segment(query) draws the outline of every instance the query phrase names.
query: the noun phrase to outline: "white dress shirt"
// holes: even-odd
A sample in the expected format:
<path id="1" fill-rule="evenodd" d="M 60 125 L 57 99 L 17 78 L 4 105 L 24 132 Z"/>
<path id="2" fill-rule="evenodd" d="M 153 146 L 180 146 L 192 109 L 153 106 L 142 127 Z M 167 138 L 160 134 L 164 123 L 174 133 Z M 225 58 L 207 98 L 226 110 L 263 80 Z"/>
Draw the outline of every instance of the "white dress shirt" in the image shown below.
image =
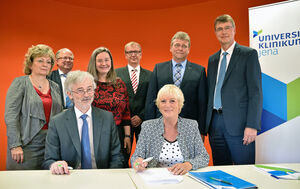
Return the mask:
<path id="1" fill-rule="evenodd" d="M 85 113 L 87 116 L 88 127 L 89 133 L 90 149 L 91 153 L 92 167 L 93 169 L 97 169 L 97 165 L 96 164 L 94 152 L 93 137 L 93 125 L 92 121 L 91 106 L 88 111 Z M 75 107 L 77 106 L 74 106 L 74 108 L 76 116 L 78 131 L 80 139 L 81 142 L 82 131 L 83 121 L 80 117 L 84 114 L 80 111 L 80 110 Z M 81 167 L 81 166 L 82 165 L 78 166 Z"/>
<path id="2" fill-rule="evenodd" d="M 135 69 L 136 69 L 137 82 L 137 86 L 139 83 L 140 69 L 140 65 L 139 65 L 135 68 L 134 68 L 128 64 L 128 69 L 130 77 L 130 81 L 132 77 L 132 70 Z"/>

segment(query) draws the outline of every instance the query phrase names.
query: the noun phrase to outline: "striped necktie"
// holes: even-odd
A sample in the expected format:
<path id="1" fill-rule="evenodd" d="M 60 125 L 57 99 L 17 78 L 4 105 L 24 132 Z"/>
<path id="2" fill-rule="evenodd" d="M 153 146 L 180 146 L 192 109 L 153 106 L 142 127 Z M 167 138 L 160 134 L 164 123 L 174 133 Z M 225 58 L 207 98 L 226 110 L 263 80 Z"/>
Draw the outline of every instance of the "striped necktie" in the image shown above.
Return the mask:
<path id="1" fill-rule="evenodd" d="M 132 86 L 134 93 L 135 94 L 137 90 L 138 86 L 137 77 L 136 71 L 137 73 L 137 69 L 132 69 L 131 72 L 132 72 L 131 79 Z"/>

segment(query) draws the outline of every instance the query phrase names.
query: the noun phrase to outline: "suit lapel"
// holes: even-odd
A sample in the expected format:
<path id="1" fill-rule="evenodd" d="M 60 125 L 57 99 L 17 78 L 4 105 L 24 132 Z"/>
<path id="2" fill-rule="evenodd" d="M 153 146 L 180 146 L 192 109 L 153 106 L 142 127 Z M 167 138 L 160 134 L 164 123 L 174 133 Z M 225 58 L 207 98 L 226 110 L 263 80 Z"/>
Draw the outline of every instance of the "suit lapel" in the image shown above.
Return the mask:
<path id="1" fill-rule="evenodd" d="M 212 81 L 211 82 L 213 87 L 211 88 L 215 89 L 215 87 L 218 75 L 218 66 L 220 57 L 221 49 L 214 58 L 214 59 L 211 65 L 212 72 L 209 72 L 213 74 L 211 78 L 212 78 Z"/>
<path id="2" fill-rule="evenodd" d="M 74 109 L 74 107 L 72 108 L 68 110 L 67 109 L 68 113 L 66 116 L 66 124 L 63 125 L 67 128 L 67 129 L 72 141 L 79 156 L 81 159 L 81 147 L 80 138 L 79 136 L 77 123 L 76 116 Z"/>
<path id="3" fill-rule="evenodd" d="M 57 71 L 56 69 L 54 73 L 55 79 L 59 85 L 62 90 L 62 85 L 59 73 L 58 69 Z"/>
<path id="4" fill-rule="evenodd" d="M 99 157 L 99 154 L 97 154 L 99 148 L 101 137 L 102 130 L 103 124 L 103 118 L 99 113 L 98 115 L 93 107 L 92 106 L 92 110 L 93 128 L 93 139 L 94 149 L 94 153 L 96 161 L 97 163 L 97 157 Z"/>
<path id="5" fill-rule="evenodd" d="M 181 85 L 180 83 L 180 88 L 182 88 L 186 83 L 186 81 L 189 81 L 189 77 L 192 76 L 190 73 L 192 70 L 192 66 L 190 62 L 188 61 L 187 60 L 186 66 L 182 80 Z"/>
<path id="6" fill-rule="evenodd" d="M 38 118 L 42 120 L 43 120 L 44 124 L 46 123 L 46 120 L 44 111 L 37 111 L 40 110 L 44 110 L 43 102 L 42 101 L 40 97 L 30 80 L 29 75 L 27 78 L 27 86 L 28 86 L 30 90 L 28 90 L 29 95 L 29 98 L 34 99 L 31 101 L 36 102 L 35 105 L 35 106 L 31 113 L 31 116 Z"/>
<path id="7" fill-rule="evenodd" d="M 238 46 L 237 42 L 236 44 L 233 51 L 230 61 L 230 62 L 226 71 L 225 78 L 224 77 L 223 86 L 224 84 L 228 78 L 233 69 L 236 65 L 238 63 L 239 51 L 240 51 L 238 47 Z"/>
<path id="8" fill-rule="evenodd" d="M 136 94 L 141 90 L 141 86 L 145 79 L 144 75 L 145 77 L 145 72 L 143 68 L 141 67 L 140 66 L 140 70 L 139 81 L 138 86 Z"/>
<path id="9" fill-rule="evenodd" d="M 123 71 L 124 75 L 124 81 L 125 83 L 129 83 L 130 88 L 129 86 L 129 89 L 127 86 L 127 90 L 128 94 L 130 94 L 134 95 L 134 94 L 131 82 L 130 75 L 130 74 L 128 70 L 128 66 L 127 66 L 123 68 L 125 69 Z"/>
<path id="10" fill-rule="evenodd" d="M 169 83 L 174 84 L 173 75 L 173 67 L 172 60 L 170 60 L 167 65 L 168 65 L 167 69 L 167 73 L 163 73 L 161 74 L 166 74 L 169 76 L 168 80 L 169 78 Z"/>

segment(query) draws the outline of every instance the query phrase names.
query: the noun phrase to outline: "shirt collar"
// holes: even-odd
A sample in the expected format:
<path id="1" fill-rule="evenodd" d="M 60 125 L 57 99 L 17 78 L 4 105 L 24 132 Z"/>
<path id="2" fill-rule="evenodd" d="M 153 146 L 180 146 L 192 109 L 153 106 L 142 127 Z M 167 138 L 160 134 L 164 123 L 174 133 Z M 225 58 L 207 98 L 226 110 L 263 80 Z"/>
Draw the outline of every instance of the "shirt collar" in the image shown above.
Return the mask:
<path id="1" fill-rule="evenodd" d="M 234 47 L 236 43 L 234 40 L 234 43 L 228 48 L 226 52 L 230 55 L 232 55 L 234 48 Z M 224 51 L 225 52 L 221 47 L 221 54 L 222 56 Z"/>
<path id="2" fill-rule="evenodd" d="M 87 114 L 88 117 L 91 117 L 91 105 L 89 109 L 86 113 L 82 113 L 78 108 L 75 107 L 77 106 L 74 106 L 74 110 L 76 115 L 77 120 L 81 118 L 80 117 L 84 114 Z"/>
<path id="3" fill-rule="evenodd" d="M 130 73 L 132 71 L 130 70 L 136 69 L 138 73 L 139 71 L 140 73 L 140 65 L 139 65 L 135 68 L 128 64 L 128 69 Z"/>
<path id="4" fill-rule="evenodd" d="M 60 77 L 63 73 L 64 74 L 59 68 L 58 70 Z"/>
<path id="5" fill-rule="evenodd" d="M 182 66 L 184 69 L 187 63 L 187 59 L 183 60 L 185 61 L 180 62 L 176 62 L 176 61 L 172 59 L 172 62 L 173 68 L 177 65 L 175 64 L 179 64 L 178 63 L 182 65 Z"/>

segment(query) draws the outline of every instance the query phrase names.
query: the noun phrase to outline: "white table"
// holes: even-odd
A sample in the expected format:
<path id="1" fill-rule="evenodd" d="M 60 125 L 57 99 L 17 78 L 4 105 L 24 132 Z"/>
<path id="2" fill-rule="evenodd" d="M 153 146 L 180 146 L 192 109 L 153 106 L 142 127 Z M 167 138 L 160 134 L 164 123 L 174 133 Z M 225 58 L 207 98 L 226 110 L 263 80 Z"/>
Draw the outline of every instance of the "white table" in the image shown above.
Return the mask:
<path id="1" fill-rule="evenodd" d="M 252 183 L 258 186 L 258 188 L 267 189 L 300 189 L 300 180 L 288 180 L 276 179 L 268 175 L 259 171 L 252 165 L 241 165 L 237 166 L 211 166 L 197 170 L 197 171 L 201 172 L 217 170 L 221 170 Z M 130 173 L 130 176 L 136 185 L 140 189 L 180 189 L 194 189 L 207 188 L 207 187 L 193 179 L 185 175 L 182 182 L 178 184 L 158 185 L 160 186 L 154 185 L 149 185 L 145 184 L 143 180 L 141 179 L 139 175 L 132 170 Z M 300 164 L 273 164 L 269 166 L 275 165 L 279 166 L 293 169 L 300 172 Z"/>
<path id="2" fill-rule="evenodd" d="M 185 175 L 182 182 L 178 184 L 152 185 L 147 185 L 133 169 L 98 169 L 96 170 L 71 170 L 70 175 L 52 175 L 49 170 L 27 171 L 0 171 L 0 189 L 60 189 L 64 188 L 81 189 L 105 188 L 112 189 L 133 189 L 137 188 L 142 189 L 146 189 L 150 188 L 157 189 L 193 189 L 206 188 L 205 186 Z M 211 166 L 197 170 L 198 172 L 217 170 L 221 170 L 245 180 L 255 184 L 260 188 L 265 189 L 300 189 L 300 180 L 279 180 L 259 171 L 252 165 L 240 165 L 238 166 Z M 272 164 L 279 166 L 293 169 L 300 172 L 300 163 L 298 164 Z"/>
<path id="3" fill-rule="evenodd" d="M 49 170 L 31 171 L 0 171 L 0 189 L 70 189 L 89 189 L 98 188 L 119 189 L 136 189 L 136 188 L 128 173 L 128 169 L 107 169 L 103 170 L 99 169 L 93 170 L 71 170 L 69 175 L 52 175 Z"/>

